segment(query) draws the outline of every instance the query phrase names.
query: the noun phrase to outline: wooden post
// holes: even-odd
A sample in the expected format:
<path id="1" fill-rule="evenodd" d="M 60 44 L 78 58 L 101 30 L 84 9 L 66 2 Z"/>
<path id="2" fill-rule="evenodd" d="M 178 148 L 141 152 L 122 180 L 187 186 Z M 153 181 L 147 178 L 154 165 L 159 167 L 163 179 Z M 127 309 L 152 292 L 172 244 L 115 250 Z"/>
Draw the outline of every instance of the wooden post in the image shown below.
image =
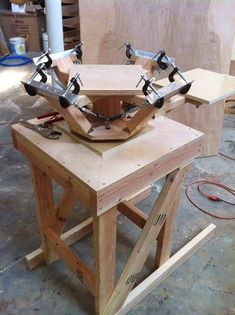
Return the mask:
<path id="1" fill-rule="evenodd" d="M 140 236 L 133 250 L 112 294 L 104 310 L 103 315 L 111 315 L 115 314 L 124 302 L 135 283 L 140 271 L 142 268 L 149 254 L 152 245 L 155 239 L 158 235 L 164 223 L 169 212 L 169 208 L 173 201 L 185 174 L 185 168 L 174 171 L 168 175 L 166 181 L 154 206 L 151 212 Z"/>
<path id="2" fill-rule="evenodd" d="M 32 177 L 35 196 L 36 202 L 37 214 L 39 227 L 42 241 L 42 247 L 44 255 L 44 258 L 47 264 L 52 263 L 57 257 L 56 255 L 44 234 L 43 230 L 48 226 L 54 226 L 56 222 L 56 211 L 55 207 L 53 194 L 52 181 L 50 177 L 45 173 L 39 169 L 35 164 L 31 164 L 31 171 Z"/>
<path id="3" fill-rule="evenodd" d="M 96 314 L 103 314 L 103 310 L 113 291 L 115 283 L 115 277 L 116 255 L 116 225 L 117 213 L 116 206 L 103 214 L 99 216 L 94 217 L 93 224 L 95 259 L 95 271 L 96 293 Z"/>
<path id="4" fill-rule="evenodd" d="M 121 104 L 122 98 L 119 96 L 108 96 L 100 100 L 98 100 L 93 103 L 93 109 L 94 113 L 100 114 L 105 116 L 110 117 L 117 115 L 119 115 L 121 112 L 122 106 L 122 102 Z"/>

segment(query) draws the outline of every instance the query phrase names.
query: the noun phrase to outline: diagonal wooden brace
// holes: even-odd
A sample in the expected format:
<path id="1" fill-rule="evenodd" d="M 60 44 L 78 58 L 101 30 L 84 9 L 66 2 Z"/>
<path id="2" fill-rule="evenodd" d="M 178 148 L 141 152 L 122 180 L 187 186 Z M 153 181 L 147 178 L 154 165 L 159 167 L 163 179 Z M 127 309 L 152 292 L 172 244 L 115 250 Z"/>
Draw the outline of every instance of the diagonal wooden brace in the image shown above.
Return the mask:
<path id="1" fill-rule="evenodd" d="M 51 228 L 45 226 L 44 230 L 44 234 L 55 251 L 60 259 L 64 261 L 64 262 L 73 273 L 79 278 L 82 283 L 85 283 L 90 292 L 94 295 L 95 295 L 95 283 L 94 274 L 80 258 L 74 253 L 71 250 L 60 238 Z"/>
<path id="2" fill-rule="evenodd" d="M 176 194 L 180 188 L 180 184 L 182 183 L 185 174 L 188 167 L 187 167 L 174 171 L 167 176 L 166 181 L 154 206 L 151 212 L 140 236 L 133 250 L 112 294 L 104 310 L 103 315 L 114 315 L 124 303 L 136 280 L 138 275 L 142 268 L 150 252 L 153 243 L 160 231 L 165 221 L 169 211 L 170 206 Z"/>

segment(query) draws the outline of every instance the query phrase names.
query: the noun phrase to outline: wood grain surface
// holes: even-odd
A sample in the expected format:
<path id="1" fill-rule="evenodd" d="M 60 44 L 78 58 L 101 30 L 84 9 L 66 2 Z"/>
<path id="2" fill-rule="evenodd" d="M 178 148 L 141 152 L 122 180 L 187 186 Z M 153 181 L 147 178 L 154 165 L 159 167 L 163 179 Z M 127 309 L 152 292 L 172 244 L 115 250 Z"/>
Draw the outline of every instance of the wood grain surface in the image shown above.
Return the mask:
<path id="1" fill-rule="evenodd" d="M 233 76 L 217 73 L 198 68 L 196 69 L 190 70 L 184 73 L 186 79 L 189 82 L 193 81 L 192 86 L 187 94 L 187 98 L 196 101 L 200 103 L 211 104 L 215 103 L 219 101 L 222 101 L 229 97 L 233 96 L 235 93 L 235 77 Z M 164 79 L 156 82 L 157 87 L 161 87 L 169 84 L 169 79 Z"/>
<path id="2" fill-rule="evenodd" d="M 81 86 L 80 95 L 94 95 L 96 96 L 101 95 L 105 96 L 112 95 L 129 95 L 142 94 L 142 85 L 140 84 L 137 88 L 136 86 L 141 77 L 141 75 L 145 75 L 145 70 L 141 66 L 137 65 L 130 66 L 124 65 L 72 65 L 70 72 L 70 78 L 75 76 L 78 72 L 80 75 L 80 77 L 83 83 Z"/>
<path id="3" fill-rule="evenodd" d="M 162 48 L 170 55 L 176 57 L 177 65 L 184 70 L 200 67 L 209 70 L 225 73 L 229 73 L 229 65 L 231 57 L 235 20 L 235 0 L 173 0 L 134 0 L 130 1 L 120 0 L 89 0 L 79 2 L 81 40 L 85 42 L 83 58 L 83 63 L 97 63 L 106 64 L 123 63 L 126 61 L 125 50 L 117 50 L 126 41 L 130 41 L 135 48 L 151 51 L 157 51 Z"/>
<path id="4" fill-rule="evenodd" d="M 64 133 L 61 138 L 53 142 L 53 146 L 50 140 L 43 137 L 37 133 L 19 124 L 13 126 L 14 131 L 19 135 L 28 146 L 33 146 L 32 151 L 36 152 L 40 151 L 43 155 L 43 159 L 49 166 L 51 158 L 55 164 L 59 163 L 61 167 L 66 167 L 67 171 L 75 176 L 79 182 L 83 182 L 83 185 L 88 186 L 96 191 L 102 190 L 123 178 L 128 179 L 128 175 L 139 171 L 143 172 L 144 168 L 158 159 L 168 157 L 174 161 L 174 156 L 178 154 L 182 151 L 184 156 L 192 154 L 187 151 L 188 146 L 194 150 L 202 143 L 202 133 L 193 129 L 187 127 L 172 120 L 160 116 L 151 121 L 150 125 L 154 127 L 147 134 L 141 133 L 139 137 L 127 140 L 129 142 L 115 142 L 116 146 L 115 151 L 112 142 L 108 142 L 113 152 L 110 154 L 100 155 L 84 144 L 84 138 L 81 143 L 78 136 L 77 140 Z M 61 153 L 66 151 L 66 155 Z M 125 191 L 125 184 L 123 188 Z"/>

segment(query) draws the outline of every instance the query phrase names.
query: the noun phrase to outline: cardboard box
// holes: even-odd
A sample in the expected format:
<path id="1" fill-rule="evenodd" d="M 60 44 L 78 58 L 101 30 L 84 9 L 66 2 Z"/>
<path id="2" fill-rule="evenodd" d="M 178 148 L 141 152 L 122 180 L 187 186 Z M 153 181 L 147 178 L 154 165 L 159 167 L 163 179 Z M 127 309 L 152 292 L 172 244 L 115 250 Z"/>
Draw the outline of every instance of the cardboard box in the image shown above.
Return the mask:
<path id="1" fill-rule="evenodd" d="M 10 11 L 0 11 L 0 22 L 1 26 L 6 38 L 8 39 L 12 37 L 15 37 L 24 35 L 28 37 L 26 43 L 26 47 L 27 51 L 42 51 L 42 33 L 46 31 L 46 20 L 44 14 L 39 14 L 17 13 L 13 13 Z"/>

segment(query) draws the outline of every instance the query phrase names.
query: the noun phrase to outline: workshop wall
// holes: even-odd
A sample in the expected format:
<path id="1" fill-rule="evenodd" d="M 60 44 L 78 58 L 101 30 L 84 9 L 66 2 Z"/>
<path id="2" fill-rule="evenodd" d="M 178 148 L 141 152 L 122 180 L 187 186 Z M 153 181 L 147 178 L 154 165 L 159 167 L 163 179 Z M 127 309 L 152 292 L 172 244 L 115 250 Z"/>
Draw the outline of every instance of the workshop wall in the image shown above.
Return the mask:
<path id="1" fill-rule="evenodd" d="M 125 54 L 125 49 L 117 50 L 125 41 L 129 41 L 135 48 L 152 51 L 157 51 L 162 48 L 170 55 L 176 57 L 178 66 L 184 70 L 188 70 L 197 67 L 201 67 L 206 69 L 224 73 L 228 73 L 232 50 L 232 44 L 234 35 L 235 15 L 235 0 L 133 0 L 129 1 L 123 0 L 94 0 L 90 1 L 80 1 L 80 24 L 81 40 L 85 43 L 83 50 L 83 63 L 102 63 L 106 64 L 119 63 L 124 63 L 126 59 Z"/>

